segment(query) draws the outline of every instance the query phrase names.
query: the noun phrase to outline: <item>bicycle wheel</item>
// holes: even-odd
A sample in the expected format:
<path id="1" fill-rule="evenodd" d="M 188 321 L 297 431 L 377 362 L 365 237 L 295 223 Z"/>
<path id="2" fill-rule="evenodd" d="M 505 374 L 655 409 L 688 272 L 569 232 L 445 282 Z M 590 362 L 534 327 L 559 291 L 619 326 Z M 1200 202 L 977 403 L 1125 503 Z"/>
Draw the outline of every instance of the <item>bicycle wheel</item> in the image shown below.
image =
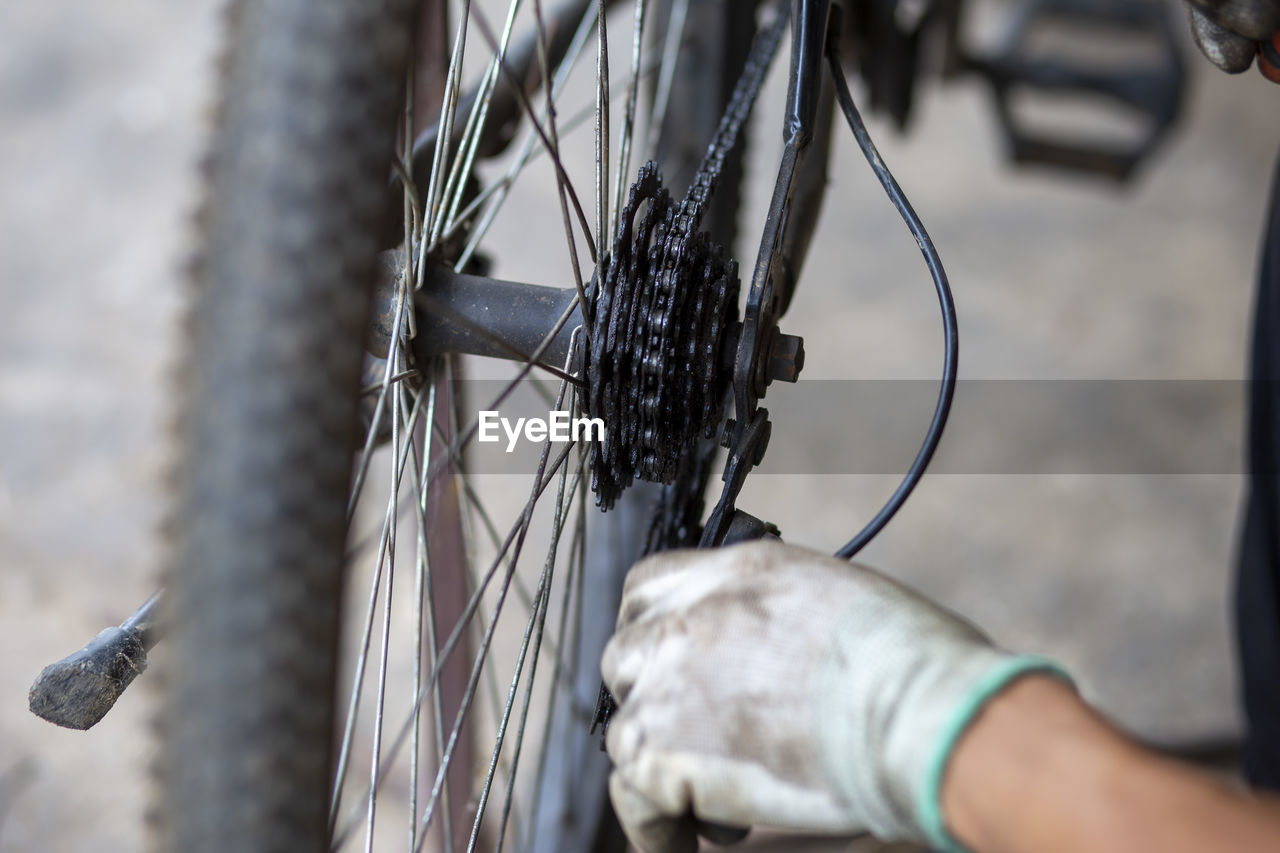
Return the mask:
<path id="1" fill-rule="evenodd" d="M 593 37 L 596 5 L 576 1 L 542 16 L 524 41 L 487 29 L 466 5 L 451 23 L 444 3 L 424 2 L 416 92 L 401 102 L 412 0 L 311 5 L 297 0 L 241 0 L 231 8 L 218 125 L 209 166 L 182 391 L 180 506 L 174 520 L 168 615 L 173 641 L 160 726 L 158 830 L 162 848 L 188 850 L 316 849 L 353 844 L 443 849 L 611 850 L 623 844 L 608 816 L 605 758 L 586 729 L 598 682 L 598 656 L 612 628 L 623 572 L 651 540 L 656 500 L 700 501 L 707 466 L 683 463 L 678 486 L 637 485 L 603 515 L 590 506 L 585 455 L 544 453 L 510 533 L 503 537 L 483 499 L 492 490 L 454 457 L 467 430 L 456 360 L 421 344 L 427 319 L 407 309 L 426 263 L 475 271 L 486 231 L 525 164 L 559 145 L 546 109 L 500 173 L 476 178 L 474 157 L 488 154 L 546 87 L 519 96 L 499 85 L 514 66 L 551 68 L 550 98 L 561 99 L 563 78 Z M 646 14 L 621 94 L 621 150 L 641 148 L 640 128 L 662 143 L 674 172 L 691 176 L 692 152 L 703 151 L 743 63 L 753 23 L 724 0 L 696 0 Z M 440 116 L 402 160 L 412 185 L 399 222 L 410 247 L 384 266 L 380 359 L 361 362 L 377 241 L 397 229 L 379 228 L 398 109 L 407 102 L 400 129 L 415 128 L 414 108 Z M 703 81 L 670 94 L 689 33 L 696 31 Z M 730 240 L 740 171 L 731 165 L 711 227 Z M 492 33 L 480 83 L 463 83 L 464 50 Z M 622 153 L 598 184 L 628 186 L 629 158 Z M 609 206 L 598 191 L 597 245 L 608 245 Z M 513 598 L 525 608 L 513 636 L 499 622 Z M 545 556 L 530 577 L 519 562 L 536 541 Z M 647 102 L 657 111 L 632 129 L 628 105 Z M 351 602 L 341 659 L 344 562 Z M 654 78 L 650 99 L 637 97 L 639 78 Z M 365 400 L 365 436 L 358 433 L 357 399 Z M 362 398 L 362 370 L 378 379 Z M 609 103 L 596 72 L 597 99 Z"/>

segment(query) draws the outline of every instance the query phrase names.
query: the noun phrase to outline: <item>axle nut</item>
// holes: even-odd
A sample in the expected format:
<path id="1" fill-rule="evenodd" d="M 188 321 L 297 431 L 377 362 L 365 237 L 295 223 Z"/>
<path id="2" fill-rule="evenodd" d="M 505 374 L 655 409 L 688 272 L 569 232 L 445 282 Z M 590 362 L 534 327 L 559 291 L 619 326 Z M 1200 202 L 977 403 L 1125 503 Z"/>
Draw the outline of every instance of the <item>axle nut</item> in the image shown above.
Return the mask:
<path id="1" fill-rule="evenodd" d="M 770 349 L 767 368 L 767 374 L 770 381 L 778 380 L 795 383 L 804 365 L 804 353 L 803 338 L 795 335 L 779 334 L 774 336 Z"/>

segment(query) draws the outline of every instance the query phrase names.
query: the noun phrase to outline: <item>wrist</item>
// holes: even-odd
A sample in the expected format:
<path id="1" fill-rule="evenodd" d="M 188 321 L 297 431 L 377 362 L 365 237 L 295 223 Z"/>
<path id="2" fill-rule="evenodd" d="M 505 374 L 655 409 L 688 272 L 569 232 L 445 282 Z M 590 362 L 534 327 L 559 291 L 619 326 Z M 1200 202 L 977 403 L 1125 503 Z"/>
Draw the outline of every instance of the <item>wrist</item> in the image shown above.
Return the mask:
<path id="1" fill-rule="evenodd" d="M 948 789 L 954 787 L 952 768 L 961 750 L 972 754 L 973 730 L 980 727 L 987 738 L 993 730 L 1000 731 L 999 721 L 992 723 L 992 716 L 1005 716 L 1011 703 L 1016 707 L 1015 713 L 1021 713 L 1027 700 L 1025 684 L 1051 685 L 1055 693 L 1075 697 L 1073 683 L 1065 671 L 1051 660 L 1033 655 L 1010 655 L 990 650 L 999 656 L 994 664 L 989 663 L 976 674 L 967 673 L 963 676 L 961 689 L 948 705 L 949 710 L 936 727 L 932 750 L 928 755 L 921 781 L 915 795 L 915 813 L 925 835 L 933 847 L 948 851 L 964 851 L 968 837 L 957 832 L 948 805 Z M 1034 688 L 1031 693 L 1036 696 L 1046 688 Z M 992 705 L 1000 712 L 992 713 Z"/>
<path id="2" fill-rule="evenodd" d="M 948 830 L 942 814 L 941 789 L 949 758 L 962 734 L 988 701 L 1015 680 L 1030 672 L 1047 672 L 1069 681 L 1060 668 L 1042 657 L 1014 655 L 996 648 L 975 627 L 870 571 L 863 579 L 870 595 L 841 620 L 813 671 L 813 730 L 827 778 L 845 808 L 850 827 L 864 828 L 880 839 L 925 842 L 943 850 L 962 850 Z"/>
<path id="3" fill-rule="evenodd" d="M 1068 683 L 1045 674 L 1030 674 L 1012 683 L 987 703 L 957 742 L 941 782 L 940 801 L 949 834 L 967 849 L 985 851 L 1020 849 L 1044 844 L 1038 834 L 1055 824 L 1061 805 L 1057 792 L 1064 774 L 1076 775 L 1075 784 L 1094 787 L 1124 775 L 1122 766 L 1137 757 L 1129 746 L 1097 714 L 1086 706 Z"/>

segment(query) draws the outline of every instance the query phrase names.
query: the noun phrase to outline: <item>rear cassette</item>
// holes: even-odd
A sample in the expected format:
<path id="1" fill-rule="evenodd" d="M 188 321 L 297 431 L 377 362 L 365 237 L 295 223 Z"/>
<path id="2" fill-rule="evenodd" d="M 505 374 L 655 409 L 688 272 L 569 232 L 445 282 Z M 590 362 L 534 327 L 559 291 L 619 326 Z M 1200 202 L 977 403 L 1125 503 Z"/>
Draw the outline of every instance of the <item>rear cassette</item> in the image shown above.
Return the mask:
<path id="1" fill-rule="evenodd" d="M 730 377 L 723 356 L 726 332 L 735 321 L 739 288 L 737 264 L 703 232 L 696 231 L 701 207 L 689 200 L 677 206 L 661 183 L 657 165 L 651 162 L 642 167 L 623 211 L 611 259 L 598 283 L 593 315 L 586 402 L 587 412 L 606 421 L 606 438 L 592 445 L 593 488 L 599 504 L 608 509 L 635 478 L 658 483 L 673 483 L 681 460 L 701 437 L 712 437 Z"/>

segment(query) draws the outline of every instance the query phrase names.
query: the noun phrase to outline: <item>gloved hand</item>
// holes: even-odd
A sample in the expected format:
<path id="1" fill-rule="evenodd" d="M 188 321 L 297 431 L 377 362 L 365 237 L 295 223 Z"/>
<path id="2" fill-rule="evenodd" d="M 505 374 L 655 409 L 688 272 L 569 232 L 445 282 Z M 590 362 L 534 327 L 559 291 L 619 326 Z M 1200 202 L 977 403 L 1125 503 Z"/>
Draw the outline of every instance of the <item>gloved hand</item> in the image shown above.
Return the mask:
<path id="1" fill-rule="evenodd" d="M 1249 67 L 1258 51 L 1260 42 L 1269 42 L 1280 30 L 1280 0 L 1184 0 L 1196 44 L 1209 60 L 1220 69 L 1229 73 L 1241 73 Z M 1262 64 L 1263 72 L 1267 73 L 1269 66 Z"/>
<path id="2" fill-rule="evenodd" d="M 776 542 L 757 542 L 719 550 L 669 552 L 640 561 L 627 577 L 616 633 L 604 651 L 602 675 L 619 703 L 608 729 L 607 749 L 615 764 L 609 792 L 628 838 L 647 853 L 695 850 L 694 818 L 741 827 L 756 824 L 832 833 L 869 831 L 882 839 L 922 841 L 940 848 L 961 849 L 947 833 L 940 805 L 941 784 L 951 750 L 987 700 L 1022 674 L 1039 670 L 1067 677 L 1047 660 L 1002 652 L 970 624 L 884 576 L 851 563 Z"/>

